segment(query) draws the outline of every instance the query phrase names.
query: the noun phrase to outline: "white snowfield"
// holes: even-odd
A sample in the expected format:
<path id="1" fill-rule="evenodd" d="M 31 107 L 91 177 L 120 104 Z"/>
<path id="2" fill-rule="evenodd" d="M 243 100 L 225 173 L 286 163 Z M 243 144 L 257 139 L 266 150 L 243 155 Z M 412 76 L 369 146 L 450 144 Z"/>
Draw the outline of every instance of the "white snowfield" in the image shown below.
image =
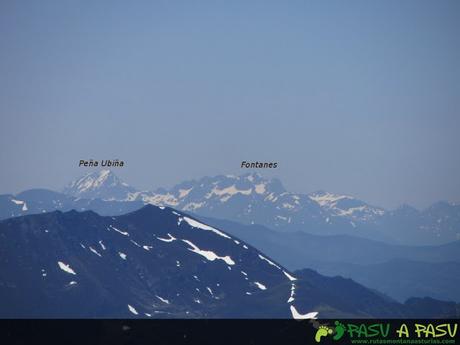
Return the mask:
<path id="1" fill-rule="evenodd" d="M 287 302 L 288 304 L 294 302 L 295 298 L 294 297 L 295 293 L 295 289 L 296 287 L 294 283 L 292 283 L 291 286 L 291 291 L 290 296 Z"/>
<path id="2" fill-rule="evenodd" d="M 28 209 L 26 202 L 24 201 L 13 199 L 10 200 L 17 205 L 22 205 L 22 209 L 20 210 L 24 211 L 27 211 Z"/>
<path id="3" fill-rule="evenodd" d="M 258 254 L 259 258 L 267 262 L 271 265 L 281 270 L 281 267 L 276 264 L 270 260 L 260 254 Z"/>
<path id="4" fill-rule="evenodd" d="M 285 271 L 283 270 L 284 275 L 291 281 L 295 281 L 298 279 L 294 277 Z"/>
<path id="5" fill-rule="evenodd" d="M 322 193 L 313 193 L 307 196 L 318 204 L 323 208 L 334 212 L 337 216 L 341 216 L 354 218 L 363 220 L 367 219 L 373 215 L 382 216 L 385 212 L 382 208 L 374 207 L 369 205 L 365 205 L 347 208 L 343 209 L 338 206 L 338 203 L 342 200 L 356 200 L 355 198 L 347 195 L 340 195 L 327 192 Z"/>
<path id="6" fill-rule="evenodd" d="M 148 192 L 141 193 L 143 192 L 136 193 L 129 198 L 132 200 L 141 200 L 145 203 L 148 203 L 157 206 L 162 206 L 166 205 L 172 207 L 177 206 L 179 202 L 179 200 L 173 195 L 169 193 L 165 194 L 152 194 L 152 192 Z"/>
<path id="7" fill-rule="evenodd" d="M 63 263 L 65 262 L 59 261 L 58 262 L 58 266 L 59 264 L 60 269 L 70 274 L 76 275 L 76 273 L 70 266 L 70 265 Z"/>
<path id="8" fill-rule="evenodd" d="M 128 303 L 128 308 L 131 313 L 135 315 L 138 315 L 138 313 L 136 309 L 130 305 Z"/>
<path id="9" fill-rule="evenodd" d="M 259 258 L 264 261 L 280 270 L 291 282 L 291 288 L 290 295 L 287 301 L 288 304 L 290 304 L 290 309 L 292 314 L 294 318 L 300 318 L 298 319 L 307 318 L 312 318 L 312 315 L 316 316 L 317 313 L 311 313 L 303 315 L 297 312 L 296 308 L 291 304 L 295 301 L 295 289 L 296 287 L 294 283 L 294 282 L 298 279 L 293 276 L 281 268 L 281 267 L 262 255 L 258 254 Z M 264 285 L 259 283 L 260 282 L 255 282 L 255 283 L 260 289 L 265 290 L 266 288 Z M 241 272 L 246 275 L 242 270 Z"/>
<path id="10" fill-rule="evenodd" d="M 309 197 L 316 202 L 321 206 L 335 207 L 337 201 L 347 198 L 347 196 L 343 195 L 339 195 L 326 192 L 325 194 L 319 195 L 313 194 L 315 195 L 310 195 Z"/>
<path id="11" fill-rule="evenodd" d="M 157 298 L 164 303 L 169 304 L 170 304 L 169 300 L 161 297 L 161 296 L 156 295 Z"/>
<path id="12" fill-rule="evenodd" d="M 169 237 L 170 238 L 165 238 L 155 237 L 159 240 L 165 242 L 172 242 L 178 239 L 176 239 L 176 238 L 169 233 L 167 234 Z"/>
<path id="13" fill-rule="evenodd" d="M 260 254 L 258 254 L 259 258 L 267 262 L 271 265 L 279 269 L 280 270 L 282 270 L 283 274 L 291 281 L 296 281 L 297 279 L 285 271 L 278 265 L 273 262 L 267 258 L 263 256 Z"/>
<path id="14" fill-rule="evenodd" d="M 80 193 L 91 190 L 96 190 L 102 187 L 108 178 L 111 174 L 111 170 L 105 169 L 97 173 L 89 173 L 79 179 L 75 181 L 70 184 L 70 188 L 75 188 Z M 128 185 L 119 182 L 126 186 Z"/>
<path id="15" fill-rule="evenodd" d="M 293 318 L 296 319 L 316 319 L 318 312 L 311 312 L 304 314 L 300 314 L 295 307 L 296 306 L 291 305 L 290 308 L 291 313 Z"/>
<path id="16" fill-rule="evenodd" d="M 193 188 L 194 187 L 187 189 L 179 189 L 179 198 L 183 198 L 188 195 Z"/>
<path id="17" fill-rule="evenodd" d="M 117 228 L 116 228 L 112 225 L 108 226 L 115 231 L 125 236 L 129 236 L 129 233 L 121 230 Z"/>
<path id="18" fill-rule="evenodd" d="M 258 194 L 264 194 L 266 189 L 266 185 L 265 183 L 262 183 L 255 185 L 255 192 Z"/>
<path id="19" fill-rule="evenodd" d="M 191 202 L 186 205 L 182 208 L 185 211 L 193 211 L 200 208 L 207 203 L 203 202 L 205 201 L 201 202 Z"/>
<path id="20" fill-rule="evenodd" d="M 202 250 L 190 241 L 188 240 L 181 240 L 193 248 L 187 248 L 191 251 L 203 256 L 208 260 L 211 261 L 218 260 L 222 260 L 228 264 L 229 265 L 235 265 L 235 263 L 231 258 L 230 256 L 220 256 L 211 251 Z"/>
<path id="21" fill-rule="evenodd" d="M 211 231 L 225 238 L 230 239 L 231 239 L 231 237 L 220 231 L 210 226 L 206 225 L 188 217 L 184 216 L 183 218 L 190 226 L 195 228 L 199 228 L 203 230 Z"/>
<path id="22" fill-rule="evenodd" d="M 220 200 L 222 201 L 220 202 L 225 202 L 233 196 L 237 194 L 250 195 L 252 191 L 252 187 L 246 190 L 238 190 L 235 185 L 231 186 L 223 189 L 219 189 L 215 187 L 207 194 L 205 196 L 206 199 L 210 199 L 213 195 L 215 195 L 219 197 L 223 196 Z"/>
<path id="23" fill-rule="evenodd" d="M 262 290 L 266 290 L 268 288 L 263 284 L 262 283 L 255 281 L 257 282 L 254 282 L 258 288 Z"/>
<path id="24" fill-rule="evenodd" d="M 130 242 L 136 246 L 140 248 L 142 247 L 140 244 L 135 241 L 131 239 Z"/>
<path id="25" fill-rule="evenodd" d="M 92 252 L 98 256 L 101 257 L 103 256 L 95 249 L 90 246 L 89 248 L 91 252 Z"/>

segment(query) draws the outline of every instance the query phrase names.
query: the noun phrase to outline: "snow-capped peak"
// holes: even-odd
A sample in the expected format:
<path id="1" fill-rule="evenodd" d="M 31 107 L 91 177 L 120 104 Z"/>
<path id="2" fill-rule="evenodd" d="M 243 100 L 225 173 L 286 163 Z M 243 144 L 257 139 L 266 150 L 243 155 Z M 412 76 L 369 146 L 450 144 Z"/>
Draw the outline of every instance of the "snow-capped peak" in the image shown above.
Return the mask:
<path id="1" fill-rule="evenodd" d="M 324 191 L 318 191 L 313 193 L 309 194 L 310 199 L 314 200 L 316 202 L 321 206 L 325 207 L 332 208 L 336 206 L 338 201 L 345 199 L 354 200 L 356 199 L 350 196 L 335 194 Z"/>
<path id="2" fill-rule="evenodd" d="M 105 169 L 99 171 L 91 172 L 72 182 L 64 189 L 64 193 L 74 196 L 88 199 L 99 198 L 105 200 L 127 200 L 130 193 L 136 193 L 135 189 L 119 179 L 111 170 Z"/>
<path id="3" fill-rule="evenodd" d="M 331 225 L 338 216 L 346 220 L 354 227 L 356 222 L 362 222 L 373 221 L 384 214 L 384 210 L 367 204 L 362 201 L 351 196 L 332 193 L 321 191 L 309 194 L 299 194 L 287 192 L 280 181 L 275 178 L 268 179 L 257 173 L 251 172 L 239 176 L 233 175 L 221 175 L 182 182 L 169 189 L 159 189 L 155 191 L 138 191 L 123 182 L 111 170 L 102 170 L 88 174 L 73 182 L 64 190 L 68 194 L 82 198 L 127 201 L 134 201 L 161 206 L 167 206 L 201 215 L 235 219 L 248 224 L 264 224 L 276 227 L 287 225 L 301 227 L 310 222 L 323 222 Z"/>
<path id="4" fill-rule="evenodd" d="M 322 208 L 330 212 L 335 216 L 339 216 L 348 217 L 355 220 L 370 220 L 377 216 L 383 215 L 384 211 L 383 209 L 369 205 L 353 196 L 336 194 L 324 191 L 317 191 L 308 195 L 309 198 L 317 203 Z"/>
<path id="5" fill-rule="evenodd" d="M 168 190 L 160 189 L 151 193 L 140 193 L 136 198 L 155 205 L 164 205 L 174 207 L 188 211 L 193 211 L 202 208 L 210 207 L 214 204 L 220 205 L 225 204 L 236 198 L 238 199 L 243 198 L 251 199 L 258 198 L 265 198 L 272 193 L 277 195 L 286 191 L 278 179 L 266 179 L 257 173 L 249 173 L 240 176 L 230 175 L 220 175 L 212 177 L 204 177 L 198 180 L 187 181 L 179 184 Z"/>

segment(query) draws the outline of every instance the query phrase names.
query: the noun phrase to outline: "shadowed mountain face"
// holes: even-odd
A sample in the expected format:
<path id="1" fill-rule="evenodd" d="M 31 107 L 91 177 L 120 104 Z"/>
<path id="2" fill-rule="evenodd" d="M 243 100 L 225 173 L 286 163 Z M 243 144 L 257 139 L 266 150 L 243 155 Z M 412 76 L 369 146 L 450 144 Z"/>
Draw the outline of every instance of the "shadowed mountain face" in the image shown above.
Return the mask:
<path id="1" fill-rule="evenodd" d="M 93 212 L 55 212 L 41 215 L 13 218 L 0 223 L 0 261 L 3 268 L 0 274 L 1 317 L 254 317 L 292 317 L 300 307 L 295 305 L 295 279 L 284 269 L 263 256 L 256 250 L 220 231 L 170 209 L 147 206 L 140 210 L 120 217 L 102 217 Z M 258 304 L 265 299 L 271 300 L 271 305 Z M 276 291 L 276 296 L 271 296 L 271 291 Z"/>
<path id="2" fill-rule="evenodd" d="M 326 294 L 320 275 L 315 282 L 307 276 L 296 276 L 246 243 L 222 231 L 204 224 L 187 215 L 168 208 L 147 206 L 135 212 L 118 217 L 102 217 L 93 212 L 58 212 L 13 218 L 0 222 L 0 302 L 2 306 L 0 317 L 88 317 L 223 318 L 308 318 L 320 311 L 319 317 L 353 316 L 358 317 L 398 317 L 415 315 L 411 309 L 351 281 L 346 283 L 359 292 L 344 299 L 338 296 L 344 292 L 331 280 Z"/>

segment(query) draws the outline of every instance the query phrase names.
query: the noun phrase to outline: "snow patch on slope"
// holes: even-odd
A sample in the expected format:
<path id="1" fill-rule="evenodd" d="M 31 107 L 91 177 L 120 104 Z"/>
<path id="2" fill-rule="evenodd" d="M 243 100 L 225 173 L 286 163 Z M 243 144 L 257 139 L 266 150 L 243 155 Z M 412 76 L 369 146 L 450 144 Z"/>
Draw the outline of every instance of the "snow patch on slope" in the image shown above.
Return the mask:
<path id="1" fill-rule="evenodd" d="M 58 262 L 58 266 L 59 264 L 60 269 L 70 274 L 76 275 L 76 273 L 70 266 L 70 265 L 63 263 L 65 262 L 59 261 Z"/>
<path id="2" fill-rule="evenodd" d="M 136 309 L 130 305 L 128 303 L 128 308 L 131 313 L 135 315 L 138 315 L 138 313 Z"/>
<path id="3" fill-rule="evenodd" d="M 110 228 L 119 233 L 125 236 L 129 236 L 129 233 L 121 230 L 111 225 L 109 225 Z"/>
<path id="4" fill-rule="evenodd" d="M 318 312 L 311 312 L 304 314 L 300 314 L 295 307 L 296 306 L 291 305 L 290 308 L 291 313 L 293 318 L 296 319 L 316 319 Z"/>
<path id="5" fill-rule="evenodd" d="M 218 260 L 222 260 L 228 264 L 229 265 L 235 265 L 235 263 L 231 258 L 230 256 L 219 256 L 212 251 L 202 250 L 190 241 L 188 240 L 181 240 L 191 246 L 192 248 L 193 249 L 187 248 L 191 251 L 203 256 L 208 260 L 211 261 Z"/>
<path id="6" fill-rule="evenodd" d="M 225 238 L 230 239 L 231 239 L 231 237 L 220 231 L 212 227 L 185 216 L 183 218 L 190 226 L 195 228 L 199 228 L 203 230 L 211 231 Z"/>

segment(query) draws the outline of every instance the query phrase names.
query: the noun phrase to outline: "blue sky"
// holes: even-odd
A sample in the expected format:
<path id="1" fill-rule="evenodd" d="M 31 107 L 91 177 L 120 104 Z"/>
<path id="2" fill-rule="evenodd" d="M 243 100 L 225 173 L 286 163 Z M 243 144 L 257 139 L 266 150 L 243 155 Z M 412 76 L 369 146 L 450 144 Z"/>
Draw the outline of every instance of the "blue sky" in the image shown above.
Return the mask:
<path id="1" fill-rule="evenodd" d="M 416 1 L 117 1 L 44 1 L 36 2 L 2 1 L 0 7 L 0 157 L 3 165 L 0 174 L 0 193 L 14 192 L 33 187 L 59 188 L 85 171 L 77 167 L 78 159 L 122 159 L 127 163 L 117 174 L 139 188 L 169 186 L 183 180 L 208 175 L 247 172 L 240 169 L 241 160 L 278 161 L 279 168 L 265 175 L 279 177 L 290 191 L 307 192 L 319 189 L 351 194 L 378 205 L 392 208 L 405 202 L 422 208 L 437 200 L 460 202 L 460 168 L 458 131 L 460 127 L 460 54 L 459 39 L 460 3 L 456 1 Z"/>

